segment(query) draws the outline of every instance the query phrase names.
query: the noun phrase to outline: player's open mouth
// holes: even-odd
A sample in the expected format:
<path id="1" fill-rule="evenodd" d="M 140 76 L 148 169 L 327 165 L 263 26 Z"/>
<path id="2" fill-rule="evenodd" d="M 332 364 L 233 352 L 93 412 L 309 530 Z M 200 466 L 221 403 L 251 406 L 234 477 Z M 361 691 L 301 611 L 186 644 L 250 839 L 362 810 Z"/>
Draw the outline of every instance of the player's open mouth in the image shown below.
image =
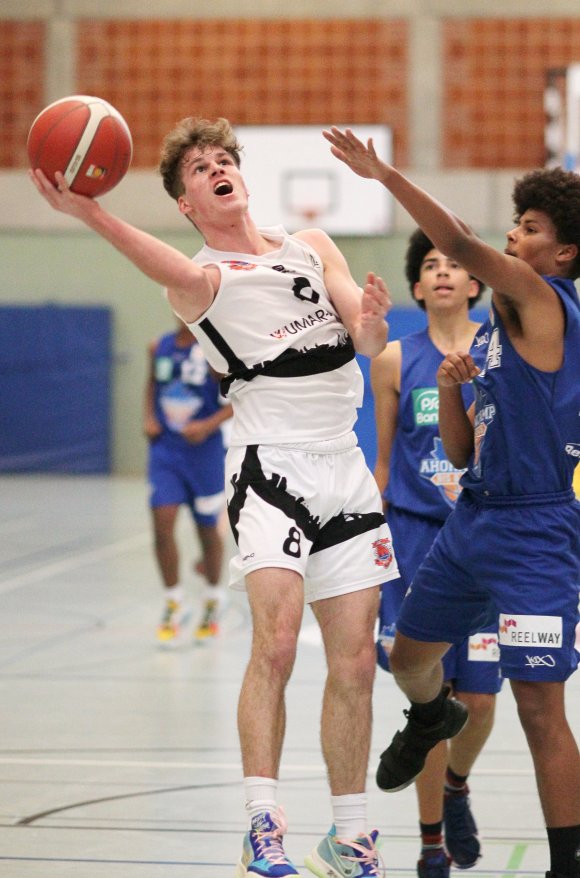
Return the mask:
<path id="1" fill-rule="evenodd" d="M 231 183 L 227 181 L 221 181 L 215 186 L 214 190 L 214 194 L 221 196 L 227 195 L 233 193 L 233 187 Z"/>

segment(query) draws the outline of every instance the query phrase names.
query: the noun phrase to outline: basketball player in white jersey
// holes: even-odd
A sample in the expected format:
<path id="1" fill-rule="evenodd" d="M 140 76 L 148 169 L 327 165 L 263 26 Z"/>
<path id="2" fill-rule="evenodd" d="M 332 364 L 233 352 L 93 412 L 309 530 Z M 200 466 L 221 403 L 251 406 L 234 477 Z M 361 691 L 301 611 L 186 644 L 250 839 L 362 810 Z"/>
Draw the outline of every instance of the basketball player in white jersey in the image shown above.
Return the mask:
<path id="1" fill-rule="evenodd" d="M 379 585 L 397 577 L 398 571 L 377 487 L 357 446 L 353 428 L 364 385 L 354 352 L 374 358 L 385 348 L 389 294 L 383 280 L 370 272 L 363 290 L 357 286 L 340 251 L 323 231 L 311 228 L 289 236 L 282 228 L 258 229 L 248 213 L 248 193 L 240 171 L 240 147 L 227 120 L 184 119 L 164 141 L 161 166 L 164 185 L 182 213 L 202 234 L 206 246 L 192 259 L 105 211 L 98 202 L 71 192 L 60 174 L 56 189 L 39 170 L 30 173 L 37 188 L 51 206 L 80 220 L 118 249 L 152 280 L 166 287 L 171 308 L 192 329 L 212 367 L 224 375 L 223 388 L 233 404 L 234 420 L 226 474 L 229 518 L 239 551 L 231 564 L 230 585 L 246 589 L 253 619 L 252 650 L 239 701 L 238 718 L 249 826 L 235 876 L 287 877 L 299 874 L 281 845 L 287 822 L 277 800 L 277 783 L 285 726 L 284 692 L 293 667 L 305 599 L 310 603 L 321 629 L 328 667 L 322 712 L 322 747 L 329 778 L 333 817 L 333 828 L 305 860 L 316 876 L 365 878 L 378 875 L 377 833 L 367 831 L 365 789 L 370 739 L 372 686 L 375 672 L 374 624 L 378 608 Z"/>

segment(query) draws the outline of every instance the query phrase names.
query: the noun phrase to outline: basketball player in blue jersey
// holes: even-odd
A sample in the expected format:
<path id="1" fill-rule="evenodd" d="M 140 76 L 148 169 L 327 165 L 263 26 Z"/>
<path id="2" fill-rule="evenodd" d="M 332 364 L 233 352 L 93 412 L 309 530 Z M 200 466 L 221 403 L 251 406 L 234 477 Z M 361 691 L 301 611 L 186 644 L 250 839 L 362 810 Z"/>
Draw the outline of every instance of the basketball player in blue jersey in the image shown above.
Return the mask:
<path id="1" fill-rule="evenodd" d="M 225 507 L 224 476 L 225 451 L 221 426 L 232 414 L 231 405 L 220 403 L 219 380 L 211 370 L 199 345 L 185 324 L 180 321 L 177 330 L 166 334 L 152 343 L 149 349 L 150 368 L 145 395 L 144 431 L 149 441 L 148 472 L 156 558 L 165 589 L 165 604 L 162 619 L 157 631 L 158 644 L 168 649 L 183 643 L 183 628 L 192 613 L 185 586 L 180 580 L 179 554 L 175 531 L 179 507 L 186 504 L 190 509 L 201 545 L 202 555 L 197 565 L 207 583 L 202 599 L 202 611 L 195 629 L 195 639 L 202 641 L 215 636 L 218 630 L 218 619 L 225 601 L 224 589 L 220 584 L 223 556 L 223 540 L 219 528 L 220 515 Z"/>
<path id="2" fill-rule="evenodd" d="M 388 658 L 394 637 L 396 620 L 405 594 L 418 567 L 455 504 L 461 489 L 459 480 L 464 470 L 455 469 L 445 455 L 439 434 L 436 374 L 447 352 L 470 348 L 479 325 L 469 318 L 469 311 L 481 297 L 485 285 L 469 275 L 457 262 L 438 251 L 419 228 L 409 239 L 406 255 L 406 275 L 413 298 L 426 313 L 427 328 L 392 343 L 371 363 L 371 380 L 374 397 L 377 438 L 377 461 L 374 475 L 385 501 L 385 509 L 395 545 L 401 579 L 384 589 L 381 599 L 378 651 L 378 663 L 388 671 Z M 480 843 L 469 803 L 467 777 L 492 729 L 496 694 L 501 689 L 497 624 L 476 633 L 450 648 L 444 659 L 444 679 L 469 710 L 470 724 L 449 743 L 441 740 L 428 755 L 425 769 L 415 781 L 418 800 L 422 849 L 417 868 L 419 878 L 449 878 L 451 859 L 460 869 L 474 867 L 480 855 Z M 461 386 L 466 409 L 474 399 L 470 383 Z M 445 829 L 445 850 L 443 842 L 443 824 Z"/>
<path id="3" fill-rule="evenodd" d="M 378 180 L 394 195 L 441 252 L 456 260 L 493 289 L 490 319 L 478 330 L 478 340 L 486 343 L 486 361 L 480 370 L 467 351 L 449 353 L 438 370 L 441 434 L 448 457 L 457 468 L 467 467 L 458 502 L 416 575 L 401 608 L 390 664 L 397 682 L 411 701 L 407 725 L 382 755 L 376 781 L 385 791 L 405 788 L 423 768 L 427 752 L 440 740 L 457 734 L 468 714 L 460 702 L 445 698 L 441 660 L 448 647 L 499 616 L 502 674 L 509 678 L 533 760 L 550 845 L 550 876 L 580 877 L 580 753 L 565 713 L 565 682 L 578 666 L 578 654 L 574 647 L 580 574 L 580 505 L 573 495 L 572 480 L 580 445 L 580 304 L 573 280 L 580 276 L 580 175 L 557 168 L 533 171 L 516 182 L 513 193 L 516 219 L 502 254 L 487 245 L 450 211 L 377 157 L 371 140 L 364 144 L 349 130 L 333 129 L 324 133 L 334 155 L 362 177 Z M 466 415 L 460 386 L 473 379 L 476 400 Z"/>
<path id="4" fill-rule="evenodd" d="M 31 173 L 34 184 L 52 207 L 76 217 L 116 247 L 150 278 L 166 287 L 172 309 L 192 330 L 213 369 L 224 375 L 223 386 L 232 402 L 234 417 L 226 464 L 228 512 L 238 551 L 230 567 L 230 585 L 246 589 L 253 621 L 251 654 L 239 699 L 238 714 L 248 823 L 236 877 L 288 878 L 299 874 L 282 845 L 287 822 L 277 799 L 277 784 L 285 727 L 285 689 L 294 664 L 305 599 L 310 603 L 321 629 L 328 669 L 322 709 L 321 738 L 330 786 L 333 826 L 305 861 L 318 878 L 365 878 L 378 875 L 377 832 L 366 827 L 366 788 L 376 656 L 374 638 L 380 584 L 397 577 L 397 567 L 378 489 L 357 445 L 353 427 L 364 386 L 354 351 L 373 358 L 385 348 L 390 301 L 384 281 L 370 272 L 362 290 L 357 286 L 339 249 L 323 231 L 311 228 L 289 236 L 281 227 L 258 229 L 249 214 L 247 189 L 240 171 L 240 147 L 228 122 L 185 119 L 164 140 L 161 169 L 165 187 L 182 213 L 201 233 L 206 244 L 194 260 L 110 214 L 95 201 L 71 192 L 60 174 L 55 188 L 39 170 Z"/>

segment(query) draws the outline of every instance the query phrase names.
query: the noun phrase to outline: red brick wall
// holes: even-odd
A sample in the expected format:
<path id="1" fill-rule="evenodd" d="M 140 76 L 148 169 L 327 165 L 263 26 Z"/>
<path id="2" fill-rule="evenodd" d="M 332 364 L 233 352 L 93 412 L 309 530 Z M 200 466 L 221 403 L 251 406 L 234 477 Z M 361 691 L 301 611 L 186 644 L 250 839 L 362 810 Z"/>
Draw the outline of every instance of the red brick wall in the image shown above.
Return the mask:
<path id="1" fill-rule="evenodd" d="M 0 21 L 0 126 L 0 167 L 8 168 L 27 166 L 26 141 L 29 128 L 33 119 L 42 108 L 44 88 L 44 49 L 45 27 L 40 22 Z"/>
<path id="2" fill-rule="evenodd" d="M 397 21 L 357 20 L 255 20 L 135 21 L 82 22 L 79 26 L 77 67 L 79 92 L 104 96 L 124 114 L 132 130 L 135 143 L 135 166 L 156 165 L 161 139 L 177 120 L 188 115 L 229 117 L 233 124 L 262 124 L 351 122 L 388 123 L 394 127 L 397 160 L 404 165 L 408 156 L 407 131 L 407 23 Z"/>
<path id="3" fill-rule="evenodd" d="M 580 19 L 496 19 L 446 20 L 443 24 L 444 91 L 442 123 L 442 157 L 445 167 L 497 168 L 504 167 L 537 167 L 544 163 L 544 126 L 543 93 L 546 71 L 580 61 Z"/>
<path id="4" fill-rule="evenodd" d="M 409 164 L 409 20 L 346 19 L 106 20 L 77 22 L 75 93 L 97 94 L 113 103 L 127 119 L 135 140 L 134 167 L 155 167 L 162 138 L 177 120 L 187 115 L 226 116 L 235 124 L 270 124 L 387 123 L 393 127 L 395 162 L 403 167 Z M 543 93 L 546 71 L 580 60 L 580 18 L 574 19 L 446 19 L 442 21 L 442 162 L 445 167 L 470 168 L 533 167 L 543 164 Z M 42 108 L 46 26 L 43 22 L 0 21 L 0 168 L 26 166 L 25 140 L 30 122 Z"/>

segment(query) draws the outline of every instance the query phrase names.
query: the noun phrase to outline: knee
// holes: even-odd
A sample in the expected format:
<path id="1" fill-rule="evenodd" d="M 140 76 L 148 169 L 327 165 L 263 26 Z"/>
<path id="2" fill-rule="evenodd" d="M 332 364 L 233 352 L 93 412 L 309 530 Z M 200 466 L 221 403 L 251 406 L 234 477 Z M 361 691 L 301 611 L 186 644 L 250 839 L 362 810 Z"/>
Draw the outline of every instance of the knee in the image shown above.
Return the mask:
<path id="1" fill-rule="evenodd" d="M 564 711 L 560 707 L 559 702 L 546 699 L 541 684 L 523 684 L 519 682 L 512 686 L 516 700 L 519 719 L 531 747 L 541 746 L 543 742 L 548 743 L 554 739 L 554 732 L 559 731 L 565 723 Z"/>
<path id="2" fill-rule="evenodd" d="M 421 644 L 406 640 L 403 642 L 397 634 L 389 660 L 390 668 L 394 676 L 399 677 L 410 677 L 420 675 L 426 670 L 430 670 L 431 666 L 437 664 L 436 659 L 431 663 L 427 662 L 421 651 Z"/>
<path id="3" fill-rule="evenodd" d="M 264 665 L 264 672 L 270 676 L 287 680 L 292 670 L 296 656 L 297 646 L 297 633 L 289 626 L 280 623 L 274 630 L 275 634 L 268 632 L 263 637 L 255 632 L 252 653 L 252 657 Z"/>
<path id="4" fill-rule="evenodd" d="M 333 657 L 328 656 L 329 675 L 336 683 L 348 688 L 367 690 L 372 686 L 374 680 L 376 668 L 376 649 L 374 641 L 371 637 L 367 642 L 352 650 L 337 651 Z"/>
<path id="5" fill-rule="evenodd" d="M 472 727 L 476 725 L 480 727 L 485 727 L 491 724 L 493 721 L 495 710 L 496 698 L 495 694 L 483 693 L 467 693 L 459 692 L 456 697 L 465 704 L 469 711 L 469 720 Z"/>

